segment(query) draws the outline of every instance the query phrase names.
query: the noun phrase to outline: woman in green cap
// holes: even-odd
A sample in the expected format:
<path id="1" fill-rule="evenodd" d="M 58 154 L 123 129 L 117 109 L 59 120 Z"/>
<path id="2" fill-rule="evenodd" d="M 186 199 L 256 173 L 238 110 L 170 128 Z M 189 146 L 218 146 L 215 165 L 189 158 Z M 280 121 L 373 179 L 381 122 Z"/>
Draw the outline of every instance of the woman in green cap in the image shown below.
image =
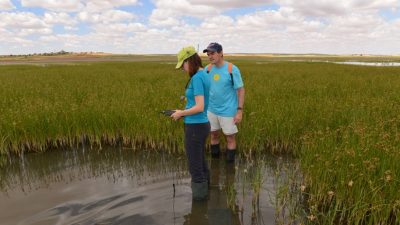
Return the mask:
<path id="1" fill-rule="evenodd" d="M 210 126 L 207 115 L 207 110 L 209 102 L 209 94 L 210 82 L 203 71 L 202 62 L 194 47 L 188 46 L 179 51 L 177 56 L 178 60 L 176 67 L 178 69 L 183 69 L 190 77 L 185 87 L 185 94 L 187 102 L 184 110 L 176 110 L 171 116 L 174 120 L 178 120 L 183 117 L 184 122 L 185 142 L 184 140 L 185 149 L 188 159 L 189 171 L 192 177 L 192 191 L 194 200 L 201 200 L 206 199 L 208 194 L 209 170 L 205 158 L 204 152 L 206 140 L 210 131 Z"/>

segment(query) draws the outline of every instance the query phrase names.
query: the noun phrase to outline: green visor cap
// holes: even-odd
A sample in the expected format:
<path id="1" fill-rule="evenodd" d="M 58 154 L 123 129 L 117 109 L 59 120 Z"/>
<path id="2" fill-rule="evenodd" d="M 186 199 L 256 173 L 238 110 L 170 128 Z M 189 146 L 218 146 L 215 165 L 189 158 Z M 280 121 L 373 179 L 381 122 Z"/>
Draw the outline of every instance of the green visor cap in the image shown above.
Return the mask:
<path id="1" fill-rule="evenodd" d="M 192 46 L 188 46 L 183 48 L 178 52 L 177 57 L 178 61 L 176 66 L 176 70 L 177 69 L 181 68 L 184 61 L 190 57 L 197 53 L 194 47 Z"/>

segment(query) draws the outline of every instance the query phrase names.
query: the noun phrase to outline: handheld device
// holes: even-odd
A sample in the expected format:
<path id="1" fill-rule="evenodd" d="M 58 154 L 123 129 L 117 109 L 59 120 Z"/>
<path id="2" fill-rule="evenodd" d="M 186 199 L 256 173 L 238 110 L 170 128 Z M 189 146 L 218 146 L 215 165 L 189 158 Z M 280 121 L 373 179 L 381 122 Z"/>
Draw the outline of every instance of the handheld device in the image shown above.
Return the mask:
<path id="1" fill-rule="evenodd" d="M 174 112 L 175 114 L 175 110 L 164 110 L 160 112 L 166 116 L 171 116 Z"/>

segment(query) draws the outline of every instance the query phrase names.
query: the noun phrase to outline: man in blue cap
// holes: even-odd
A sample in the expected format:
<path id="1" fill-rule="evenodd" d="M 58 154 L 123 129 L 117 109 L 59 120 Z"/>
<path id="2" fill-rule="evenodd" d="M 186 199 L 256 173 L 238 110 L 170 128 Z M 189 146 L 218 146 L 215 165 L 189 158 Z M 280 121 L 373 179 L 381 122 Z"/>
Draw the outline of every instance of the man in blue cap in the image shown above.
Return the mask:
<path id="1" fill-rule="evenodd" d="M 237 146 L 235 136 L 238 131 L 236 124 L 240 123 L 242 119 L 245 91 L 240 71 L 235 65 L 224 60 L 223 55 L 223 50 L 221 45 L 217 43 L 211 43 L 202 51 L 207 54 L 211 64 L 205 68 L 211 81 L 210 93 L 209 98 L 208 117 L 211 127 L 211 155 L 214 157 L 219 157 L 220 153 L 220 129 L 226 137 L 227 144 L 226 157 L 228 162 L 234 162 Z"/>

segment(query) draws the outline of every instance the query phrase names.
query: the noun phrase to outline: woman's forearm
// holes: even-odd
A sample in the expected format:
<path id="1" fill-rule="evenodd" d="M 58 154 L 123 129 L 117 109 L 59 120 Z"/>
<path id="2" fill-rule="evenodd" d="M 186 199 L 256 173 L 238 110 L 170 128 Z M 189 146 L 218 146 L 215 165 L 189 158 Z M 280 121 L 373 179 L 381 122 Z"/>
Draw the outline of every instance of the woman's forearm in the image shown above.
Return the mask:
<path id="1" fill-rule="evenodd" d="M 182 116 L 187 116 L 199 113 L 204 111 L 204 96 L 195 96 L 195 100 L 196 104 L 192 107 L 188 109 L 183 110 L 182 112 Z"/>

